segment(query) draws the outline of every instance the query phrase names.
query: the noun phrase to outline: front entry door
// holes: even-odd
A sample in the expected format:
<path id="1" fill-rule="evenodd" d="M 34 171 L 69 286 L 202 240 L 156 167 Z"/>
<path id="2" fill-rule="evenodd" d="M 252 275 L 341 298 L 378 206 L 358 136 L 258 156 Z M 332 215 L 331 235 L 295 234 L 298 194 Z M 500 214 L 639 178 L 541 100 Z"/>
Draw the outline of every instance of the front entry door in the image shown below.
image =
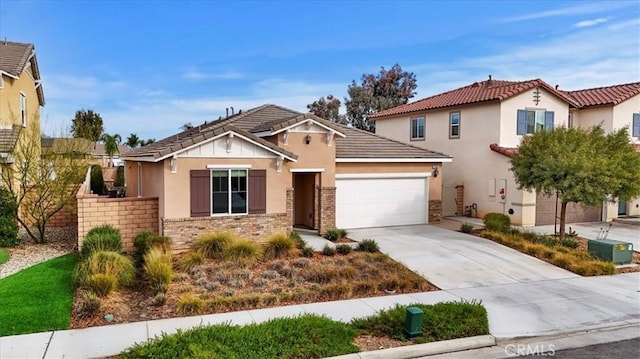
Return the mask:
<path id="1" fill-rule="evenodd" d="M 305 227 L 311 229 L 315 229 L 314 221 L 315 217 L 314 205 L 315 189 L 315 173 L 296 173 L 293 175 L 294 197 L 294 214 L 293 216 L 294 226 Z"/>

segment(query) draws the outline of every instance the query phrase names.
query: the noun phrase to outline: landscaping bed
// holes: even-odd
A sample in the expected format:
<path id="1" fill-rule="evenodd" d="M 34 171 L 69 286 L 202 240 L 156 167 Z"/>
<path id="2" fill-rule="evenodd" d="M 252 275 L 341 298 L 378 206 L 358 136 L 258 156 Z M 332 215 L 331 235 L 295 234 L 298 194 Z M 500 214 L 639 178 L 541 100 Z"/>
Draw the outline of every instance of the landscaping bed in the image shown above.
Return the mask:
<path id="1" fill-rule="evenodd" d="M 488 334 L 488 322 L 486 310 L 478 303 L 470 302 L 449 302 L 432 305 L 410 304 L 422 310 L 422 335 L 409 340 L 403 330 L 403 325 L 407 306 L 397 306 L 368 317 L 355 319 L 347 324 L 316 315 L 303 315 L 298 317 L 274 319 L 263 323 L 238 326 L 225 324 L 197 328 L 155 338 L 146 343 L 139 343 L 121 354 L 120 358 L 181 358 L 204 357 L 245 358 L 318 358 L 374 350 L 391 347 Z"/>
<path id="2" fill-rule="evenodd" d="M 364 241 L 360 250 L 353 250 L 346 245 L 315 252 L 298 239 L 276 234 L 269 242 L 264 244 L 233 238 L 227 234 L 208 234 L 196 243 L 193 251 L 169 257 L 169 273 L 160 276 L 161 282 L 154 282 L 155 275 L 151 275 L 146 268 L 152 263 L 148 254 L 135 256 L 140 261 L 137 278 L 133 283 L 118 286 L 113 293 L 97 298 L 99 309 L 87 312 L 87 293 L 94 291 L 91 285 L 84 285 L 76 292 L 71 327 L 76 328 L 192 315 L 205 314 L 297 304 L 403 293 L 439 290 L 434 285 L 377 250 L 377 245 L 372 241 Z M 216 247 L 221 237 L 226 244 Z M 105 315 L 110 315 L 109 321 L 105 320 Z M 167 285 L 158 285 L 165 280 Z"/>

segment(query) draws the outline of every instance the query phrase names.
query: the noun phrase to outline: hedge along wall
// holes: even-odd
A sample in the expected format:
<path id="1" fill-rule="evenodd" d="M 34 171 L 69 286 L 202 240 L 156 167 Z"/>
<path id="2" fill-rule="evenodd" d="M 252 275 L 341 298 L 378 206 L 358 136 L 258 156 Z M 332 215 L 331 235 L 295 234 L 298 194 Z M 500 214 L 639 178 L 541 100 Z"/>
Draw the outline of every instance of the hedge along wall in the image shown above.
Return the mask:
<path id="1" fill-rule="evenodd" d="M 98 226 L 108 224 L 118 228 L 122 234 L 123 250 L 129 252 L 133 251 L 133 237 L 138 233 L 142 231 L 149 231 L 157 233 L 159 228 L 158 211 L 158 197 L 141 197 L 109 198 L 103 197 L 93 194 L 86 194 L 83 187 L 78 192 L 77 198 L 78 224 L 78 248 L 81 248 L 84 237 L 89 230 Z"/>

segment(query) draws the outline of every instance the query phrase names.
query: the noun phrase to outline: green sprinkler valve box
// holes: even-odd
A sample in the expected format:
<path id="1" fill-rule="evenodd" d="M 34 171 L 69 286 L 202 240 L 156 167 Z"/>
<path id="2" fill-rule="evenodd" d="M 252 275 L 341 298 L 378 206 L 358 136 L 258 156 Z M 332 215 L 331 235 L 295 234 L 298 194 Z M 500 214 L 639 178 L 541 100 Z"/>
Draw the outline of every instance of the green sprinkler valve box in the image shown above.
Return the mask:
<path id="1" fill-rule="evenodd" d="M 408 337 L 411 338 L 419 336 L 422 334 L 422 317 L 423 311 L 416 307 L 408 307 L 406 310 L 406 317 L 405 326 L 404 330 Z"/>
<path id="2" fill-rule="evenodd" d="M 628 264 L 632 262 L 633 244 L 630 243 L 612 240 L 588 240 L 588 252 L 593 255 L 602 260 L 612 262 L 615 264 Z"/>

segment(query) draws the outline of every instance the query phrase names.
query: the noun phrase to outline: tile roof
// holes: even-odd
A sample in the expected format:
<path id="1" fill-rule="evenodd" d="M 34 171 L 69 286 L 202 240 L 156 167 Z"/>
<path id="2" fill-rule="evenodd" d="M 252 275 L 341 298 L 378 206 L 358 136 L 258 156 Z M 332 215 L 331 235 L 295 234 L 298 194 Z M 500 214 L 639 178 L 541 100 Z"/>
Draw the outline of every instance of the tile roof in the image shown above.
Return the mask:
<path id="1" fill-rule="evenodd" d="M 0 127 L 0 153 L 8 153 L 13 152 L 18 139 L 19 134 L 23 127 L 20 125 L 14 125 L 10 127 Z"/>
<path id="2" fill-rule="evenodd" d="M 33 44 L 4 41 L 0 41 L 0 72 L 3 72 L 15 78 L 18 78 L 24 70 L 26 65 L 30 62 L 33 74 L 35 80 L 40 80 L 40 75 L 35 54 L 35 48 Z M 37 88 L 37 92 L 40 103 L 40 105 L 44 105 L 44 96 L 42 88 L 42 84 Z"/>
<path id="3" fill-rule="evenodd" d="M 636 95 L 640 94 L 640 82 L 631 83 L 595 88 L 570 91 L 562 91 L 566 94 L 571 97 L 580 104 L 580 107 L 586 107 L 606 105 L 616 105 Z"/>
<path id="4" fill-rule="evenodd" d="M 41 146 L 43 151 L 47 152 L 62 153 L 70 152 L 86 154 L 91 154 L 93 149 L 93 143 L 89 140 L 82 138 L 56 137 L 58 138 L 50 137 L 41 137 Z"/>
<path id="5" fill-rule="evenodd" d="M 387 158 L 391 159 L 396 158 L 438 158 L 447 159 L 452 157 L 442 153 L 433 151 L 394 140 L 366 131 L 342 125 L 338 125 L 346 138 L 336 137 L 336 158 Z"/>
<path id="6" fill-rule="evenodd" d="M 258 137 L 253 133 L 278 130 L 310 118 L 347 136 L 347 138 L 336 138 L 336 153 L 338 158 L 450 158 L 449 156 L 392 140 L 367 132 L 336 124 L 318 117 L 312 114 L 305 114 L 275 105 L 267 104 L 234 115 L 201 125 L 143 147 L 132 150 L 123 157 L 131 159 L 143 157 L 150 157 L 158 159 L 180 150 L 229 131 L 234 131 L 291 158 L 297 158 L 297 155 L 287 151 L 262 138 Z"/>
<path id="7" fill-rule="evenodd" d="M 510 147 L 504 147 L 500 146 L 496 143 L 492 143 L 489 147 L 493 151 L 501 154 L 507 157 L 512 158 L 518 153 L 518 148 Z"/>
<path id="8" fill-rule="evenodd" d="M 98 156 L 106 156 L 107 154 L 105 150 L 105 145 L 101 143 L 94 143 L 92 149 L 90 153 L 93 155 Z M 120 144 L 118 144 L 118 154 L 123 155 L 127 153 L 131 150 L 128 146 Z"/>
<path id="9" fill-rule="evenodd" d="M 563 92 L 556 89 L 540 79 L 536 79 L 524 81 L 508 81 L 489 79 L 489 80 L 478 82 L 450 91 L 439 94 L 410 103 L 402 105 L 376 113 L 370 116 L 372 119 L 408 113 L 449 107 L 474 103 L 493 101 L 497 100 L 502 101 L 535 87 L 541 87 L 569 103 L 575 107 L 578 107 L 578 103 L 573 99 Z"/>

